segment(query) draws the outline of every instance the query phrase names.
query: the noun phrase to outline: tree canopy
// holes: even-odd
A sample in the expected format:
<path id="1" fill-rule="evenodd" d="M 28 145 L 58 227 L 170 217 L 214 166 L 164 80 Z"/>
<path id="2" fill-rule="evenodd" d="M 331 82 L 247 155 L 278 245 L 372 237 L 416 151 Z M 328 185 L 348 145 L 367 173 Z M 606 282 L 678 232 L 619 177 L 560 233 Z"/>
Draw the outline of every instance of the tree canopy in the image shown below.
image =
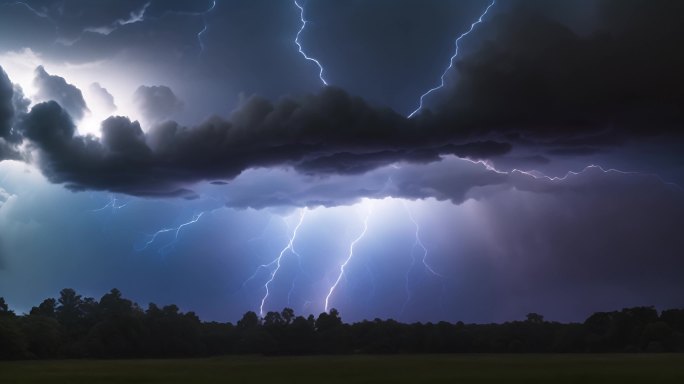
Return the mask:
<path id="1" fill-rule="evenodd" d="M 119 290 L 113 289 L 98 300 L 80 295 L 72 289 L 63 289 L 58 298 L 48 298 L 24 315 L 16 315 L 0 296 L 0 359 L 86 358 L 187 357 L 249 353 L 290 355 L 295 354 L 403 353 L 543 352 L 684 352 L 684 309 L 672 309 L 659 312 L 652 307 L 627 308 L 620 311 L 594 313 L 582 323 L 562 323 L 545 321 L 542 315 L 530 312 L 524 321 L 514 321 L 501 324 L 427 323 L 404 324 L 391 319 L 377 319 L 348 324 L 343 322 L 339 312 L 333 309 L 316 317 L 296 315 L 291 308 L 269 312 L 262 318 L 252 311 L 247 312 L 237 323 L 202 322 L 194 312 L 183 312 L 175 305 L 159 306 L 151 302 L 146 309 L 123 297 Z"/>

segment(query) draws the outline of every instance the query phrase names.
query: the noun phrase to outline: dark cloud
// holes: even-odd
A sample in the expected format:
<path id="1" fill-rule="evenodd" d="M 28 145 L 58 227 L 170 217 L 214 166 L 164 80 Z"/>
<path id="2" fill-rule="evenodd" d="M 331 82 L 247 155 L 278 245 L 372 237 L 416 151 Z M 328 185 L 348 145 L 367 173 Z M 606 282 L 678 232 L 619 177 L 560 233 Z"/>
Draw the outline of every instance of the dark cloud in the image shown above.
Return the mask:
<path id="1" fill-rule="evenodd" d="M 405 161 L 415 163 L 429 163 L 441 160 L 441 155 L 452 154 L 463 158 L 480 159 L 494 157 L 505 154 L 510 151 L 511 147 L 508 143 L 501 143 L 493 141 L 481 141 L 464 144 L 452 144 L 431 148 L 425 148 L 378 151 L 367 153 L 342 152 L 303 161 L 296 165 L 295 169 L 301 172 L 317 174 L 361 174 L 391 163 Z"/>
<path id="2" fill-rule="evenodd" d="M 96 98 L 99 103 L 104 111 L 108 113 L 114 112 L 117 108 L 113 96 L 109 93 L 107 89 L 103 87 L 97 82 L 90 85 L 89 90 L 92 96 Z"/>
<path id="3" fill-rule="evenodd" d="M 17 149 L 13 144 L 9 143 L 4 139 L 0 137 L 0 161 L 5 160 L 22 160 L 22 157 L 20 153 Z"/>
<path id="4" fill-rule="evenodd" d="M 134 95 L 134 101 L 139 110 L 147 122 L 151 123 L 155 123 L 163 121 L 178 113 L 183 107 L 183 102 L 179 100 L 172 90 L 166 86 L 140 86 L 136 91 Z"/>
<path id="5" fill-rule="evenodd" d="M 467 303 L 486 302 L 489 309 L 476 309 L 503 320 L 522 315 L 536 308 L 551 318 L 574 318 L 581 320 L 581 316 L 604 308 L 620 308 L 632 305 L 654 305 L 659 308 L 683 305 L 684 297 L 681 293 L 684 288 L 684 259 L 680 256 L 684 241 L 678 231 L 684 223 L 684 193 L 643 176 L 614 173 L 605 174 L 590 168 L 586 173 L 561 181 L 540 181 L 550 193 L 537 193 L 519 190 L 491 195 L 477 212 L 476 217 L 486 223 L 487 239 L 496 239 L 489 251 L 482 244 L 473 251 L 459 253 L 458 269 L 464 271 L 453 292 L 467 291 L 469 286 L 495 286 L 494 290 L 477 295 L 477 299 L 462 297 L 454 305 L 471 310 Z"/>
<path id="6" fill-rule="evenodd" d="M 22 139 L 13 129 L 19 115 L 25 112 L 27 105 L 27 100 L 23 98 L 23 94 L 20 88 L 12 83 L 4 70 L 0 66 L 0 161 L 8 159 L 13 159 L 18 160 L 20 157 L 16 147 L 17 142 Z"/>
<path id="7" fill-rule="evenodd" d="M 585 147 L 573 147 L 569 148 L 557 148 L 548 150 L 547 152 L 549 155 L 572 156 L 577 156 L 592 155 L 601 152 L 601 150 L 597 148 Z"/>
<path id="8" fill-rule="evenodd" d="M 4 70 L 0 66 L 0 138 L 6 139 L 9 138 L 14 118 L 14 104 L 13 100 L 14 96 L 14 87 Z"/>
<path id="9" fill-rule="evenodd" d="M 597 32 L 586 36 L 577 34 L 569 27 L 524 4 L 493 16 L 477 31 L 485 41 L 479 47 L 455 62 L 455 70 L 450 73 L 448 89 L 435 97 L 438 101 L 435 108 L 440 114 L 449 115 L 454 124 L 476 128 L 482 132 L 515 132 L 523 139 L 549 144 L 589 147 L 607 142 L 618 144 L 637 135 L 667 135 L 680 133 L 684 120 L 680 105 L 684 105 L 684 75 L 677 68 L 684 67 L 684 53 L 678 47 L 684 45 L 683 3 L 674 1 L 649 2 L 645 1 L 604 1 L 597 3 L 600 9 Z"/>
<path id="10" fill-rule="evenodd" d="M 61 120 L 62 112 L 51 106 L 49 112 L 27 118 L 26 130 L 39 154 L 39 164 L 50 180 L 78 189 L 99 189 L 142 195 L 184 194 L 193 182 L 208 180 L 230 180 L 251 168 L 285 166 L 307 175 L 360 175 L 396 162 L 431 163 L 448 154 L 475 159 L 493 160 L 496 165 L 545 167 L 552 163 L 602 155 L 619 156 L 620 146 L 647 136 L 665 136 L 670 143 L 683 143 L 677 128 L 682 126 L 682 77 L 677 68 L 682 64 L 680 25 L 673 9 L 677 3 L 665 3 L 642 14 L 633 10 L 643 6 L 641 2 L 629 3 L 630 13 L 643 16 L 637 21 L 621 15 L 623 11 L 610 2 L 597 3 L 595 33 L 578 33 L 575 17 L 565 18 L 515 1 L 490 14 L 471 36 L 479 43 L 466 48 L 447 77 L 447 86 L 434 94 L 432 111 L 426 109 L 414 119 L 407 119 L 393 110 L 378 107 L 337 88 L 325 88 L 319 95 L 284 98 L 275 103 L 254 96 L 238 108 L 228 120 L 216 117 L 190 128 L 172 121 L 161 122 L 175 116 L 182 104 L 168 86 L 140 87 L 134 97 L 146 121 L 152 123 L 146 131 L 134 122 L 120 118 L 104 122 L 102 139 L 75 136 L 72 123 Z M 221 15 L 229 9 L 265 11 L 264 17 L 276 19 L 263 3 L 245 5 L 230 4 L 211 12 Z M 223 74 L 216 66 L 239 70 L 219 59 L 210 47 L 205 54 L 208 74 Z M 150 26 L 137 23 L 111 33 L 118 36 L 98 34 L 98 39 L 118 38 Z M 193 10 L 176 13 L 160 13 L 159 22 L 167 17 L 196 17 Z M 219 47 L 209 31 L 205 43 Z M 238 47 L 255 41 L 242 39 L 231 43 Z M 250 65 L 250 71 L 273 60 L 269 59 Z M 66 132 L 62 137 L 43 133 L 49 131 Z M 209 105 L 221 96 L 206 96 Z M 281 22 L 283 30 L 295 24 Z M 229 33 L 236 39 L 244 35 Z M 52 112 L 56 119 L 46 118 Z"/>
<path id="11" fill-rule="evenodd" d="M 232 179 L 249 168 L 290 165 L 303 172 L 314 174 L 344 173 L 357 174 L 401 160 L 425 163 L 439 160 L 439 154 L 453 154 L 475 158 L 488 158 L 506 153 L 510 148 L 509 144 L 477 140 L 447 144 L 450 138 L 435 142 L 433 132 L 426 127 L 421 127 L 389 110 L 372 108 L 360 99 L 352 97 L 339 89 L 327 88 L 320 95 L 285 99 L 275 104 L 254 97 L 233 114 L 231 121 L 215 118 L 193 128 L 188 128 L 171 121 L 154 126 L 145 134 L 137 123 L 124 118 L 110 118 L 102 124 L 102 138 L 76 136 L 74 123 L 56 103 L 38 104 L 23 122 L 25 135 L 39 151 L 39 164 L 49 179 L 77 189 L 101 189 L 140 195 L 167 193 L 172 194 L 192 183 L 205 180 Z"/>
<path id="12" fill-rule="evenodd" d="M 32 102 L 27 98 L 25 96 L 23 90 L 18 84 L 14 84 L 14 92 L 12 100 L 15 112 L 15 116 L 20 116 L 28 112 L 28 108 Z"/>
<path id="13" fill-rule="evenodd" d="M 140 194 L 155 196 L 170 196 L 187 195 L 181 188 L 172 188 L 172 183 L 164 179 L 158 186 L 155 182 L 147 183 L 140 178 L 147 177 L 144 170 L 150 165 L 151 154 L 143 142 L 139 124 L 122 117 L 111 117 L 102 123 L 102 139 L 98 140 L 91 136 L 75 136 L 76 128 L 70 115 L 56 102 L 52 101 L 35 105 L 21 125 L 24 136 L 41 149 L 38 160 L 49 179 L 56 182 L 65 183 L 71 188 L 76 189 L 92 188 L 97 189 L 108 189 L 107 186 L 113 186 L 112 190 L 122 189 L 124 185 L 129 186 L 134 185 L 140 188 L 150 187 L 134 191 Z"/>
<path id="14" fill-rule="evenodd" d="M 407 115 L 416 108 L 420 94 L 437 85 L 441 74 L 445 69 L 453 52 L 455 38 L 465 31 L 489 4 L 489 0 L 469 0 L 453 1 L 431 0 L 377 0 L 366 2 L 322 0 L 305 2 L 305 16 L 310 22 L 300 37 L 307 53 L 321 61 L 326 69 L 326 77 L 331 83 L 344 88 L 353 94 L 363 95 L 367 100 L 383 105 L 389 105 L 402 114 Z"/>
<path id="15" fill-rule="evenodd" d="M 39 100 L 44 101 L 53 100 L 59 103 L 74 119 L 79 120 L 83 118 L 85 114 L 90 112 L 87 106 L 81 90 L 71 84 L 67 83 L 65 79 L 61 77 L 48 74 L 42 66 L 38 66 L 35 71 L 35 76 L 34 83 L 38 90 L 36 97 Z"/>
<path id="16" fill-rule="evenodd" d="M 151 19 L 155 19 L 170 14 L 182 14 L 193 15 L 207 9 L 211 4 L 210 0 L 194 1 L 133 0 L 122 1 L 118 0 L 104 0 L 94 3 L 78 0 L 53 1 L 49 0 L 28 0 L 20 2 L 12 0 L 1 0 L 0 7 L 5 9 L 0 15 L 10 13 L 0 26 L 8 27 L 34 24 L 40 19 L 45 29 L 28 35 L 34 39 L 39 32 L 44 36 L 53 36 L 53 42 L 57 42 L 62 47 L 73 45 L 89 33 L 107 35 L 122 27 Z"/>

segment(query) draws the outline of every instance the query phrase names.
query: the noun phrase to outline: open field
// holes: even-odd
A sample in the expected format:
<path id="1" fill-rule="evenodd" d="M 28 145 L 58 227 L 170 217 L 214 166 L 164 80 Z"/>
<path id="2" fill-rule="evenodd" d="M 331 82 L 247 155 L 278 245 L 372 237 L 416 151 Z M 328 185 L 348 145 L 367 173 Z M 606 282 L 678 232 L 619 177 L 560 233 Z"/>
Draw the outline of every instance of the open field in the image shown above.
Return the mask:
<path id="1" fill-rule="evenodd" d="M 652 355 L 431 355 L 409 356 L 327 356 L 305 357 L 231 357 L 173 360 L 84 360 L 0 362 L 0 383 L 49 383 L 53 384 L 106 383 L 292 383 L 302 384 L 311 383 L 494 383 L 684 383 L 684 354 Z"/>

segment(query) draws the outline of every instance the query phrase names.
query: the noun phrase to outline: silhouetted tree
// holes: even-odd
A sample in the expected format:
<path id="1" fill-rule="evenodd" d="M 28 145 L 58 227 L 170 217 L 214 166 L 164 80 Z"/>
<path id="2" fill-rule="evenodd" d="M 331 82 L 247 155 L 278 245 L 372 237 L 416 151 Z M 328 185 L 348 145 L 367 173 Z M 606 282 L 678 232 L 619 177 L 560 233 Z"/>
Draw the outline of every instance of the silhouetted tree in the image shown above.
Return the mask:
<path id="1" fill-rule="evenodd" d="M 284 308 L 281 313 L 281 317 L 285 320 L 286 325 L 290 325 L 295 317 L 295 313 L 293 309 L 289 308 Z"/>
<path id="2" fill-rule="evenodd" d="M 19 328 L 13 311 L 10 310 L 3 297 L 0 297 L 0 359 L 16 359 L 26 357 L 26 342 Z"/>
<path id="3" fill-rule="evenodd" d="M 321 332 L 325 332 L 333 329 L 341 325 L 342 321 L 337 310 L 333 308 L 329 313 L 324 312 L 319 314 L 315 324 L 317 331 Z"/>
<path id="4" fill-rule="evenodd" d="M 48 298 L 43 301 L 38 307 L 33 307 L 30 312 L 31 315 L 37 316 L 41 316 L 51 318 L 55 318 L 56 314 L 57 301 L 53 298 Z"/>
<path id="5" fill-rule="evenodd" d="M 391 319 L 344 324 L 337 309 L 315 316 L 296 316 L 292 309 L 286 308 L 279 312 L 268 312 L 262 320 L 255 312 L 246 312 L 237 324 L 204 323 L 192 312 L 183 313 L 176 305 L 158 306 L 151 303 L 144 312 L 136 303 L 123 297 L 120 291 L 113 289 L 99 300 L 84 298 L 71 289 L 63 289 L 58 300 L 46 299 L 26 315 L 15 316 L 4 300 L 0 298 L 0 359 L 83 357 L 121 358 L 138 357 L 187 357 L 236 353 L 283 354 L 348 353 L 426 353 L 501 352 L 684 352 L 684 309 L 665 310 L 660 314 L 652 307 L 626 308 L 620 311 L 594 313 L 583 323 L 564 324 L 546 321 L 540 314 L 529 313 L 524 321 L 514 321 L 501 324 L 427 323 L 403 324 Z"/>
<path id="6" fill-rule="evenodd" d="M 528 313 L 526 316 L 526 321 L 532 323 L 536 324 L 540 324 L 544 322 L 544 316 L 541 315 L 536 313 Z"/>
<path id="7" fill-rule="evenodd" d="M 21 322 L 21 330 L 25 338 L 26 348 L 30 357 L 35 358 L 53 358 L 59 356 L 60 347 L 65 343 L 63 328 L 56 319 L 51 317 L 33 314 L 25 317 Z"/>
<path id="8" fill-rule="evenodd" d="M 260 325 L 260 321 L 258 315 L 252 311 L 248 311 L 243 315 L 242 319 L 238 321 L 237 325 L 239 329 L 249 329 L 254 328 Z"/>
<path id="9" fill-rule="evenodd" d="M 2 297 L 0 297 L 0 315 L 10 313 L 9 308 L 5 301 L 6 300 Z"/>

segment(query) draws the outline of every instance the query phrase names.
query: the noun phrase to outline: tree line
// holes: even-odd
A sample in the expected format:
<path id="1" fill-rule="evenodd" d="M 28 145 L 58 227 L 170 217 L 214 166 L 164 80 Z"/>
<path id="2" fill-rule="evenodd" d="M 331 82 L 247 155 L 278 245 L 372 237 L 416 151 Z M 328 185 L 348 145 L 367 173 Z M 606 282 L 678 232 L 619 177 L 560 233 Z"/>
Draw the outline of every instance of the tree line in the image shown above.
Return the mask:
<path id="1" fill-rule="evenodd" d="M 17 315 L 9 309 L 4 299 L 0 297 L 0 359 L 191 357 L 237 354 L 261 354 L 276 355 L 321 354 L 472 353 L 684 352 L 684 309 L 673 309 L 659 312 L 652 307 L 639 307 L 593 314 L 582 323 L 562 323 L 545 321 L 542 315 L 530 313 L 525 320 L 500 324 L 428 323 L 404 324 L 391 319 L 366 321 L 349 324 L 344 323 L 336 309 L 318 316 L 297 316 L 292 309 L 286 308 L 279 312 L 268 312 L 262 319 L 254 312 L 248 312 L 236 323 L 202 322 L 194 312 L 182 313 L 176 305 L 158 306 L 150 303 L 146 310 L 124 297 L 119 290 L 113 289 L 99 300 L 81 296 L 72 289 L 63 289 L 58 299 L 48 298 L 25 315 Z"/>

